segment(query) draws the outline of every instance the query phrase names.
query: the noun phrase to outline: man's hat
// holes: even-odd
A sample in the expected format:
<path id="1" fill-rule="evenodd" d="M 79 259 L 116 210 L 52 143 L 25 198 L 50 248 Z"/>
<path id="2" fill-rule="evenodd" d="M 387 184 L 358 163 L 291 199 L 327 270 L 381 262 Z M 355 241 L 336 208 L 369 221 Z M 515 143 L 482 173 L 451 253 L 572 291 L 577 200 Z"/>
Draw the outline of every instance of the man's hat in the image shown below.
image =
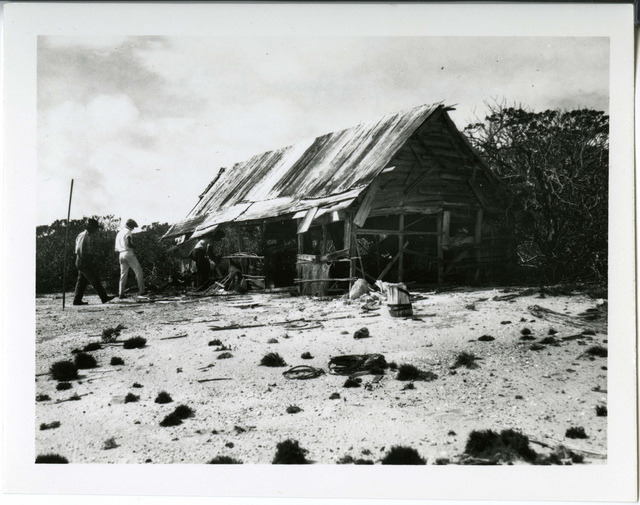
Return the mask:
<path id="1" fill-rule="evenodd" d="M 126 226 L 129 228 L 133 228 L 131 229 L 138 227 L 138 225 L 135 220 L 131 219 L 129 219 L 126 222 Z"/>
<path id="2" fill-rule="evenodd" d="M 89 229 L 96 230 L 100 227 L 99 223 L 96 219 L 90 218 L 87 222 L 86 229 Z"/>

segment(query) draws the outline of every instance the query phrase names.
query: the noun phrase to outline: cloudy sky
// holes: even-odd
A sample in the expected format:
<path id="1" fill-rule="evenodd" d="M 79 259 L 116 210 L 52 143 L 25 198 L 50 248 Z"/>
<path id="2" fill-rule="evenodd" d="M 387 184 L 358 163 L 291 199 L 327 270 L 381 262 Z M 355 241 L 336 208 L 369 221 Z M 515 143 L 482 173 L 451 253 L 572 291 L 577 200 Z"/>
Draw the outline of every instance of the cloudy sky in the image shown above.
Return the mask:
<path id="1" fill-rule="evenodd" d="M 37 224 L 47 224 L 66 217 L 70 179 L 75 179 L 71 217 L 112 214 L 122 218 L 134 217 L 140 225 L 156 222 L 174 222 L 184 217 L 221 166 L 229 166 L 253 155 L 419 105 L 441 101 L 458 108 L 451 116 L 460 129 L 485 112 L 484 102 L 496 100 L 522 104 L 534 110 L 585 107 L 608 111 L 609 43 L 607 38 L 477 37 L 210 37 L 40 37 L 38 41 L 38 159 Z"/>

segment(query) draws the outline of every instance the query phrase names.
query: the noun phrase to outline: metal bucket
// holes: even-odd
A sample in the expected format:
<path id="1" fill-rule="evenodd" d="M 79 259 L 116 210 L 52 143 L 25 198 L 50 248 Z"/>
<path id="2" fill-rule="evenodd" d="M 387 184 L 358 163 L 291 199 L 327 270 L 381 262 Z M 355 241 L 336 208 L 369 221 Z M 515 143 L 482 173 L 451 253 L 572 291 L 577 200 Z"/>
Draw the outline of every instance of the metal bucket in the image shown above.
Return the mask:
<path id="1" fill-rule="evenodd" d="M 387 292 L 387 303 L 389 310 L 389 314 L 393 317 L 407 317 L 413 315 L 410 294 L 407 290 L 405 285 L 401 283 L 396 284 L 386 284 Z"/>

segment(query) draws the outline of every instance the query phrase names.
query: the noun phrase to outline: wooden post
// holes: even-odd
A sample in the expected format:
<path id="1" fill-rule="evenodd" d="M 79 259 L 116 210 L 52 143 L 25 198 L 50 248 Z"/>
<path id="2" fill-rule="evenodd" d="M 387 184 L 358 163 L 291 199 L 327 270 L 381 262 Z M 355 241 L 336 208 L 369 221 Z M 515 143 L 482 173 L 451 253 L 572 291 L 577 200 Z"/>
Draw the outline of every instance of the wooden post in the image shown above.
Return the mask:
<path id="1" fill-rule="evenodd" d="M 474 237 L 474 241 L 476 261 L 477 268 L 475 276 L 476 283 L 479 279 L 481 270 L 481 249 L 482 231 L 483 213 L 483 209 L 478 209 L 476 216 L 476 220 Z"/>
<path id="2" fill-rule="evenodd" d="M 298 233 L 297 236 L 297 242 L 298 254 L 304 254 L 304 233 Z M 298 220 L 298 227 L 300 224 L 300 220 Z"/>
<path id="3" fill-rule="evenodd" d="M 438 263 L 438 284 L 442 284 L 444 280 L 443 249 L 442 250 L 443 240 L 443 214 L 439 212 L 437 220 L 437 233 L 438 231 L 437 240 L 437 255 L 439 260 Z"/>
<path id="4" fill-rule="evenodd" d="M 243 252 L 243 240 L 242 236 L 243 228 L 242 226 L 236 226 L 235 228 L 236 234 L 236 238 L 238 251 L 236 252 Z"/>
<path id="5" fill-rule="evenodd" d="M 355 272 L 356 266 L 354 257 L 354 249 L 355 237 L 353 234 L 353 218 L 351 214 L 347 214 L 344 224 L 344 248 L 349 251 L 350 266 L 349 267 L 349 277 L 351 278 L 355 277 Z M 353 281 L 349 281 L 350 289 L 353 284 Z"/>
<path id="6" fill-rule="evenodd" d="M 71 183 L 68 210 L 66 226 L 65 231 L 64 248 L 63 259 L 63 296 L 62 309 L 65 310 L 66 294 L 66 284 L 67 262 L 66 260 L 67 256 L 67 246 L 69 225 L 72 196 L 74 180 L 72 178 Z"/>
<path id="7" fill-rule="evenodd" d="M 443 248 L 447 248 L 449 244 L 450 234 L 450 223 L 451 211 L 445 210 L 443 213 L 443 224 L 442 235 L 443 233 L 442 242 Z"/>
<path id="8" fill-rule="evenodd" d="M 399 247 L 398 270 L 398 281 L 399 283 L 403 281 L 403 270 L 404 266 L 403 259 L 404 237 L 402 233 L 404 230 L 404 221 L 405 215 L 400 213 L 399 218 L 399 232 L 400 230 L 399 239 Z"/>
<path id="9" fill-rule="evenodd" d="M 322 224 L 322 236 L 321 253 L 322 255 L 327 254 L 328 250 L 328 246 L 327 243 L 328 239 L 328 235 L 327 224 L 325 223 L 326 224 Z"/>

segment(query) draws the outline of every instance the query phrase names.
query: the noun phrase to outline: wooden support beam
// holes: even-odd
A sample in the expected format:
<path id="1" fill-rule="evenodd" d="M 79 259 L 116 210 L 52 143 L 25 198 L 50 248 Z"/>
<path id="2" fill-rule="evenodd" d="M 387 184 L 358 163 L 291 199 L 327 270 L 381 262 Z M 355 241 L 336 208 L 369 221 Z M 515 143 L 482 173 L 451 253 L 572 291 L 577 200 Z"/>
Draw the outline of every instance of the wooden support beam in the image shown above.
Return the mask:
<path id="1" fill-rule="evenodd" d="M 242 238 L 243 232 L 243 227 L 241 226 L 235 226 L 236 236 L 236 244 L 238 249 L 237 252 L 242 252 L 243 250 L 243 236 Z"/>
<path id="2" fill-rule="evenodd" d="M 308 210 L 298 228 L 298 234 L 301 234 L 307 232 L 311 225 L 318 211 L 318 207 L 314 207 Z"/>
<path id="3" fill-rule="evenodd" d="M 450 226 L 451 210 L 443 210 L 442 233 L 442 247 L 445 248 L 449 246 L 450 232 Z"/>
<path id="4" fill-rule="evenodd" d="M 406 231 L 390 230 L 371 229 L 367 229 L 359 228 L 354 233 L 358 235 L 388 235 L 411 236 L 411 235 L 418 236 L 433 236 L 438 235 L 438 232 L 427 232 L 407 230 Z"/>
<path id="5" fill-rule="evenodd" d="M 299 233 L 298 235 L 297 233 L 297 250 L 298 254 L 304 254 L 304 235 L 303 233 Z M 300 224 L 301 220 L 298 220 L 298 227 L 300 227 Z"/>
<path id="6" fill-rule="evenodd" d="M 478 282 L 480 278 L 481 270 L 481 255 L 482 253 L 480 245 L 482 240 L 482 232 L 483 214 L 483 210 L 479 209 L 476 214 L 476 223 L 474 233 L 475 252 L 475 256 L 477 267 L 475 274 L 475 281 Z"/>
<path id="7" fill-rule="evenodd" d="M 378 277 L 377 280 L 381 280 L 388 273 L 392 267 L 399 259 L 402 255 L 402 250 L 400 250 L 389 263 Z M 408 241 L 405 245 L 409 245 Z"/>
<path id="8" fill-rule="evenodd" d="M 405 195 L 409 194 L 412 190 L 426 179 L 435 171 L 435 167 L 431 167 L 433 168 L 428 169 L 422 173 L 419 177 L 412 182 L 409 186 L 405 187 L 404 192 Z"/>
<path id="9" fill-rule="evenodd" d="M 359 208 L 354 219 L 353 220 L 353 224 L 358 227 L 363 226 L 368 216 L 379 188 L 380 180 L 376 178 L 371 184 L 364 198 L 362 203 Z"/>
<path id="10" fill-rule="evenodd" d="M 346 217 L 344 223 L 344 248 L 349 251 L 350 264 L 349 269 L 349 277 L 353 278 L 356 275 L 355 270 L 355 260 L 353 259 L 354 253 L 354 249 L 353 245 L 356 239 L 353 229 L 352 214 L 348 213 Z M 350 289 L 352 285 L 352 282 L 350 282 Z"/>

